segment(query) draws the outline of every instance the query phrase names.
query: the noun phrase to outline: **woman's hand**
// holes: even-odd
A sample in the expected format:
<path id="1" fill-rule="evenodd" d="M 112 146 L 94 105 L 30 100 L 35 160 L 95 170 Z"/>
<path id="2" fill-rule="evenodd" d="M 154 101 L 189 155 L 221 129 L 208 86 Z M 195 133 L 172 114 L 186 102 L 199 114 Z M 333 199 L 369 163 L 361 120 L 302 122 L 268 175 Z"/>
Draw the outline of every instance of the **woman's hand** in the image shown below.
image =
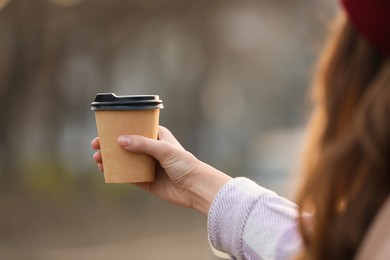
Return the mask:
<path id="1" fill-rule="evenodd" d="M 129 152 L 144 153 L 148 154 L 158 160 L 159 164 L 156 168 L 156 178 L 154 182 L 138 183 L 136 185 L 167 201 L 186 207 L 194 208 L 206 214 L 215 195 L 222 186 L 232 178 L 223 173 L 200 161 L 189 152 L 184 149 L 168 129 L 159 126 L 159 140 L 155 140 L 140 136 L 131 135 L 118 137 L 118 145 Z M 100 170 L 104 172 L 103 160 L 99 150 L 92 156 L 97 163 Z M 91 144 L 92 148 L 96 150 L 100 149 L 99 139 L 95 138 Z"/>

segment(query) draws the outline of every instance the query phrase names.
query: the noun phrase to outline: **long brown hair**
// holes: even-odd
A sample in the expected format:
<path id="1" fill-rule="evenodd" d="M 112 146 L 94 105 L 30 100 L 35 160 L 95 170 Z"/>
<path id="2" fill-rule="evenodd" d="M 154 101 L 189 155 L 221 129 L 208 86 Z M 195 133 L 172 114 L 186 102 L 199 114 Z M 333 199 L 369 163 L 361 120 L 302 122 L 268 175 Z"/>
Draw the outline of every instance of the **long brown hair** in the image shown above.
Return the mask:
<path id="1" fill-rule="evenodd" d="M 313 85 L 314 109 L 309 126 L 309 137 L 304 162 L 305 179 L 297 199 L 300 210 L 299 224 L 304 243 L 304 247 L 302 257 L 306 259 L 353 259 L 369 226 L 378 210 L 389 194 L 390 188 L 390 60 L 380 53 L 361 37 L 343 14 L 337 20 L 321 56 Z M 302 217 L 304 211 L 310 211 L 314 213 L 310 223 L 305 223 L 307 218 Z"/>

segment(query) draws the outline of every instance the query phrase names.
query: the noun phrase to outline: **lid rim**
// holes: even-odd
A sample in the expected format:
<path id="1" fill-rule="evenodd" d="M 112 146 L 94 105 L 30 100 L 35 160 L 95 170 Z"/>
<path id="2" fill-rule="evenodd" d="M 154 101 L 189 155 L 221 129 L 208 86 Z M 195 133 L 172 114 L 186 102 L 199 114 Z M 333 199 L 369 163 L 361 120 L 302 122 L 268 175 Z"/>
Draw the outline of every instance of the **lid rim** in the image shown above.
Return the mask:
<path id="1" fill-rule="evenodd" d="M 91 103 L 91 110 L 131 110 L 154 109 L 159 109 L 163 108 L 162 100 L 159 99 L 159 95 L 128 95 L 118 96 L 114 93 L 98 93 L 95 97 L 94 102 Z"/>
<path id="2" fill-rule="evenodd" d="M 91 109 L 93 111 L 120 111 L 143 110 L 147 110 L 162 109 L 165 107 L 161 104 L 157 105 L 141 106 L 129 106 L 131 105 L 123 106 L 92 106 Z"/>
<path id="3" fill-rule="evenodd" d="M 157 101 L 159 100 L 159 96 L 157 95 L 126 95 L 118 96 L 114 93 L 98 93 L 95 97 L 94 101 L 97 102 L 109 102 L 128 101 Z"/>
<path id="4" fill-rule="evenodd" d="M 162 101 L 160 100 L 142 100 L 132 101 L 128 101 L 122 100 L 124 101 L 116 101 L 98 102 L 92 102 L 91 104 L 92 106 L 99 105 L 134 105 L 151 104 L 162 104 Z"/>

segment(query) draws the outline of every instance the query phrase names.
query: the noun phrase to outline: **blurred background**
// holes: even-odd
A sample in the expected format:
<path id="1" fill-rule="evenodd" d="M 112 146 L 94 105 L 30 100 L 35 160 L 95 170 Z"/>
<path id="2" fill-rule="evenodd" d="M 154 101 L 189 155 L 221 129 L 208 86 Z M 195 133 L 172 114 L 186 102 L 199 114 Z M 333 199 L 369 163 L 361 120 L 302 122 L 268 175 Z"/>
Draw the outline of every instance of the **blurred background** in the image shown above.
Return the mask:
<path id="1" fill-rule="evenodd" d="M 240 0 L 109 0 L 0 0 L 0 259 L 217 259 L 212 253 L 207 240 L 206 218 L 197 212 L 171 205 L 126 184 L 104 184 L 103 177 L 93 162 L 90 141 L 97 135 L 94 115 L 89 106 L 97 92 L 114 92 L 119 95 L 130 94 L 159 94 L 166 107 L 161 111 L 160 124 L 169 128 L 183 145 L 200 159 L 233 176 L 246 176 L 286 197 L 293 198 L 298 177 L 299 156 L 310 106 L 307 98 L 315 61 L 321 48 L 329 21 L 337 11 L 336 1 L 314 0 Z"/>

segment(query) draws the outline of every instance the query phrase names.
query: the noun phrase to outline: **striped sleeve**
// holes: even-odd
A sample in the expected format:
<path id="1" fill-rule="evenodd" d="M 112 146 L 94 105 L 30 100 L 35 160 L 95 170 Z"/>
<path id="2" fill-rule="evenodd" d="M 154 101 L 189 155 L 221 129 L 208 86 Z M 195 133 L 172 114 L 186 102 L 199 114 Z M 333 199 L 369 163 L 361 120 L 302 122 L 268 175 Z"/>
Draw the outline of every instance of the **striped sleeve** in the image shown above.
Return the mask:
<path id="1" fill-rule="evenodd" d="M 300 248 L 301 240 L 297 228 L 297 206 L 293 203 L 271 191 L 260 186 L 246 178 L 240 177 L 232 180 L 220 189 L 211 206 L 208 216 L 208 233 L 210 242 L 213 247 L 218 250 L 227 253 L 233 259 L 291 259 Z"/>

